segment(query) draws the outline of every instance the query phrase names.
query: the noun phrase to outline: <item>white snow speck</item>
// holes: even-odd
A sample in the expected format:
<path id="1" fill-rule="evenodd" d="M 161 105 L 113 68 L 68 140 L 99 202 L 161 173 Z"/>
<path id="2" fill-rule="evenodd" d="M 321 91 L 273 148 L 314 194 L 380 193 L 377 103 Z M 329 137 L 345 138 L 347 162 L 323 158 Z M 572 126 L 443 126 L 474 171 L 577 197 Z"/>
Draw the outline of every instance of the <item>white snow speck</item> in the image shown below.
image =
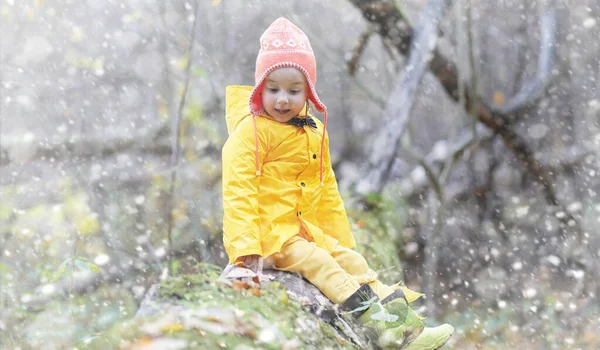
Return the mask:
<path id="1" fill-rule="evenodd" d="M 536 289 L 532 288 L 529 288 L 523 291 L 523 295 L 527 298 L 532 298 L 536 296 L 537 294 L 537 293 Z"/>
<path id="2" fill-rule="evenodd" d="M 521 206 L 516 209 L 516 214 L 518 218 L 521 218 L 525 216 L 529 213 L 529 206 Z"/>
<path id="3" fill-rule="evenodd" d="M 557 267 L 558 266 L 560 265 L 560 258 L 554 255 L 551 255 L 547 257 L 547 261 L 551 264 Z"/>
<path id="4" fill-rule="evenodd" d="M 516 271 L 520 271 L 522 269 L 523 265 L 521 261 L 516 261 L 512 264 L 512 268 Z"/>
<path id="5" fill-rule="evenodd" d="M 425 180 L 426 176 L 426 174 L 424 168 L 420 166 L 416 167 L 415 167 L 413 171 L 410 173 L 410 177 L 413 181 L 415 183 L 420 183 L 420 182 Z"/>
<path id="6" fill-rule="evenodd" d="M 23 135 L 23 141 L 26 143 L 30 143 L 34 141 L 35 139 L 35 135 L 33 133 L 29 132 L 28 132 Z"/>
<path id="7" fill-rule="evenodd" d="M 447 158 L 449 153 L 449 147 L 446 141 L 444 140 L 436 142 L 433 148 L 431 153 L 434 159 L 437 160 L 443 160 Z"/>
<path id="8" fill-rule="evenodd" d="M 490 250 L 490 254 L 495 258 L 496 258 L 500 255 L 500 251 L 495 247 Z"/>
<path id="9" fill-rule="evenodd" d="M 165 255 L 166 253 L 166 251 L 164 247 L 161 247 L 157 249 L 154 254 L 155 254 L 156 257 L 161 257 Z"/>
<path id="10" fill-rule="evenodd" d="M 105 255 L 106 254 L 102 254 L 95 257 L 94 262 L 95 264 L 101 266 L 106 264 L 110 260 L 109 256 Z"/>
<path id="11" fill-rule="evenodd" d="M 259 341 L 262 343 L 268 344 L 273 343 L 276 339 L 276 335 L 271 329 L 267 328 L 262 331 L 259 336 Z"/>
<path id="12" fill-rule="evenodd" d="M 596 24 L 596 19 L 589 17 L 590 18 L 586 18 L 583 22 L 583 27 L 587 29 L 589 29 L 595 26 Z"/>
<path id="13" fill-rule="evenodd" d="M 531 306 L 530 309 L 531 312 L 536 313 L 538 309 L 536 306 Z"/>
<path id="14" fill-rule="evenodd" d="M 142 205 L 145 201 L 145 196 L 143 195 L 139 195 L 135 197 L 135 203 L 138 205 Z"/>
<path id="15" fill-rule="evenodd" d="M 583 279 L 584 275 L 585 275 L 585 271 L 581 270 L 569 270 L 568 272 L 567 270 L 567 275 L 573 276 L 574 278 L 579 280 Z"/>
<path id="16" fill-rule="evenodd" d="M 46 284 L 41 288 L 41 292 L 44 294 L 49 295 L 54 293 L 56 289 L 54 285 L 52 284 Z"/>
<path id="17" fill-rule="evenodd" d="M 572 202 L 567 208 L 567 209 L 570 213 L 574 213 L 580 211 L 582 208 L 582 203 L 580 202 Z"/>

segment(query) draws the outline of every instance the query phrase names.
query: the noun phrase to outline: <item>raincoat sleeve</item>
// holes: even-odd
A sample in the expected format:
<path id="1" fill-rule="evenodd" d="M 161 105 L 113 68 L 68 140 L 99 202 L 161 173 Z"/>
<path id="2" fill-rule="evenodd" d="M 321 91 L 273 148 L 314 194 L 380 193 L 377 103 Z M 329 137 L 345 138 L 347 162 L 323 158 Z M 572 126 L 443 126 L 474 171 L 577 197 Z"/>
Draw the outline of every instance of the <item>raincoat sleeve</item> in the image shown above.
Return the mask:
<path id="1" fill-rule="evenodd" d="M 349 220 L 347 216 L 343 201 L 339 192 L 338 186 L 332 166 L 329 148 L 329 142 L 328 135 L 326 135 L 324 149 L 323 178 L 324 186 L 319 207 L 317 211 L 317 217 L 319 222 L 319 226 L 324 233 L 338 240 L 339 244 L 348 248 L 353 248 L 356 244 L 355 239 L 351 231 Z"/>
<path id="2" fill-rule="evenodd" d="M 262 249 L 260 239 L 260 220 L 258 210 L 258 188 L 260 176 L 256 172 L 256 147 L 258 147 L 259 168 L 265 157 L 264 138 L 258 132 L 258 146 L 255 140 L 254 128 L 252 117 L 248 117 L 243 120 L 229 137 L 222 150 L 222 183 L 224 216 L 223 221 L 223 237 L 224 245 L 231 263 L 235 262 L 240 257 L 255 254 L 262 255 Z"/>

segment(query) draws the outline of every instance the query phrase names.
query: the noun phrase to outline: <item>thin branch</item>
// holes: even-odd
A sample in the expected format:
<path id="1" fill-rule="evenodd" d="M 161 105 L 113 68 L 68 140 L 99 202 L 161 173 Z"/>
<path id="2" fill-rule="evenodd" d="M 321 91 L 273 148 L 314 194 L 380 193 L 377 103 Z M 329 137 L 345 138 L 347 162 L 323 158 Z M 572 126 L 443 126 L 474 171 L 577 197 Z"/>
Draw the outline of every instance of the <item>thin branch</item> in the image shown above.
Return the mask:
<path id="1" fill-rule="evenodd" d="M 405 160 L 414 162 L 417 164 L 425 163 L 431 172 L 435 174 L 435 168 L 443 167 L 438 178 L 439 185 L 440 186 L 446 183 L 448 177 L 449 171 L 454 164 L 456 160 L 460 159 L 463 153 L 476 142 L 481 141 L 481 137 L 486 138 L 494 136 L 480 124 L 479 125 L 475 135 L 470 127 L 466 128 L 458 137 L 456 141 L 452 143 L 449 142 L 448 151 L 449 157 L 442 159 L 439 158 L 436 153 L 432 150 L 420 160 L 418 155 L 404 154 L 408 151 L 405 145 L 401 150 L 402 154 L 400 156 Z M 426 181 L 420 181 L 415 183 L 413 189 L 408 193 L 403 193 L 404 196 L 409 197 L 418 192 L 426 185 Z M 444 164 L 450 162 L 451 166 L 447 168 Z M 451 198 L 445 198 L 446 201 L 453 199 Z M 476 134 L 480 138 L 475 138 Z"/>
<path id="2" fill-rule="evenodd" d="M 394 52 L 393 47 L 389 40 L 385 40 L 385 38 L 382 38 L 382 44 L 384 49 L 388 55 L 391 61 L 392 60 L 395 64 L 395 70 L 397 73 L 399 69 L 399 65 L 396 59 Z"/>
<path id="3" fill-rule="evenodd" d="M 542 13 L 543 12 L 540 23 L 540 52 L 538 58 L 537 70 L 535 76 L 523 84 L 520 90 L 507 102 L 501 106 L 494 108 L 498 111 L 505 114 L 516 114 L 522 109 L 531 105 L 542 96 L 551 80 L 554 61 L 557 31 L 557 17 L 555 0 L 549 0 L 548 8 L 544 11 L 542 8 L 542 0 L 539 4 Z"/>
<path id="4" fill-rule="evenodd" d="M 348 71 L 351 76 L 354 76 L 360 59 L 365 49 L 370 37 L 371 37 L 375 30 L 375 26 L 369 23 L 366 29 L 360 36 L 356 47 L 353 49 L 351 58 L 347 61 Z"/>
<path id="5" fill-rule="evenodd" d="M 172 251 L 173 245 L 172 238 L 173 218 L 172 212 L 174 207 L 175 195 L 175 185 L 177 178 L 177 167 L 179 162 L 181 122 L 184 107 L 186 103 L 187 93 L 189 88 L 190 78 L 190 70 L 193 59 L 193 49 L 197 30 L 198 6 L 198 0 L 196 0 L 194 4 L 194 16 L 188 50 L 188 58 L 185 70 L 185 78 L 184 85 L 177 113 L 173 119 L 172 126 L 172 145 L 171 168 L 171 175 L 169 191 L 169 199 L 167 208 L 168 222 L 167 233 L 169 251 Z M 174 269 L 170 256 L 168 256 L 170 272 L 173 273 Z"/>
<path id="6" fill-rule="evenodd" d="M 440 201 L 443 202 L 443 198 L 444 198 L 442 186 L 438 180 L 434 170 L 430 163 L 426 161 L 425 157 L 421 156 L 418 152 L 411 148 L 407 147 L 403 147 L 403 150 L 408 153 L 411 158 L 424 169 L 427 178 L 431 184 Z"/>
<path id="7" fill-rule="evenodd" d="M 159 12 L 161 20 L 162 29 L 162 33 L 160 41 L 160 49 L 162 57 L 163 63 L 163 67 L 162 76 L 164 87 L 164 96 L 161 96 L 167 106 L 168 115 L 171 115 L 171 108 L 172 104 L 173 92 L 171 81 L 171 75 L 169 58 L 169 54 L 168 37 L 169 33 L 166 18 L 166 9 L 167 1 L 159 1 Z"/>
<path id="8" fill-rule="evenodd" d="M 463 0 L 456 0 L 455 7 L 455 32 L 457 52 L 457 58 L 459 62 L 464 61 L 464 55 L 465 53 L 463 35 L 464 23 L 462 14 Z M 464 72 L 460 65 L 457 65 L 457 80 L 460 82 L 458 86 L 458 101 L 460 106 L 464 106 L 466 99 L 464 79 Z M 448 177 L 452 166 L 450 157 L 448 158 L 445 165 L 446 174 L 444 174 L 444 178 Z M 451 130 L 450 142 L 454 142 L 456 137 L 456 128 L 452 125 Z M 477 124 L 476 120 L 473 120 L 472 129 L 473 138 L 475 138 L 477 134 Z M 462 109 L 458 113 L 457 117 L 461 119 L 464 113 Z"/>
<path id="9" fill-rule="evenodd" d="M 474 52 L 473 35 L 472 12 L 471 0 L 466 0 L 466 5 L 465 12 L 467 21 L 466 25 L 466 29 L 468 50 L 468 58 L 470 70 L 470 78 L 469 95 L 473 98 L 471 98 L 469 103 L 468 110 L 473 119 L 473 123 L 472 125 L 474 133 L 476 130 L 477 115 L 475 114 L 476 108 L 478 104 L 478 99 L 477 72 L 474 58 L 475 54 Z"/>
<path id="10" fill-rule="evenodd" d="M 441 234 L 443 227 L 443 221 L 445 214 L 445 208 L 442 202 L 433 198 L 430 194 L 428 200 L 429 217 L 434 217 L 427 226 L 425 234 L 426 243 L 425 247 L 423 269 L 423 291 L 426 296 L 426 306 L 430 314 L 436 315 L 436 290 L 435 286 L 436 282 L 436 271 L 439 258 L 439 243 Z"/>
<path id="11" fill-rule="evenodd" d="M 3 107 L 4 103 L 3 95 L 4 89 L 3 81 L 4 79 L 4 71 L 3 67 L 4 57 L 4 49 L 2 44 L 2 40 L 0 40 L 0 167 L 4 166 L 4 158 L 3 154 L 4 154 L 2 146 Z M 4 271 L 0 273 L 0 309 L 5 309 L 5 290 L 9 290 L 7 286 L 5 286 L 5 281 L 3 277 L 5 275 Z M 5 247 L 5 235 L 0 233 L 0 245 Z M 5 254 L 0 254 L 0 269 L 1 271 L 3 266 L 2 261 Z M 2 183 L 2 174 L 5 172 L 0 172 L 0 183 Z M 0 195 L 0 206 L 2 203 L 2 199 Z"/>

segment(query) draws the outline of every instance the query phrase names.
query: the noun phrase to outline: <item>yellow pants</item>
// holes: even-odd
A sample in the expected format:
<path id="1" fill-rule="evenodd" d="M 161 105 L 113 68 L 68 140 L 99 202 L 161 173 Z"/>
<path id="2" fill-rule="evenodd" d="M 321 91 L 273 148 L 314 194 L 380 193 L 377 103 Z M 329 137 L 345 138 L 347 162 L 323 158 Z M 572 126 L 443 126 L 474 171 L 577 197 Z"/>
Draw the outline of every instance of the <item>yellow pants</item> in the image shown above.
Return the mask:
<path id="1" fill-rule="evenodd" d="M 330 253 L 316 245 L 309 236 L 302 232 L 298 235 L 293 237 L 285 243 L 280 252 L 273 255 L 271 259 L 277 269 L 298 273 L 314 285 L 334 303 L 341 304 L 356 291 L 362 284 L 369 284 L 381 300 L 391 294 L 395 289 L 377 280 L 377 273 L 370 269 L 364 257 L 357 252 L 339 245 Z"/>

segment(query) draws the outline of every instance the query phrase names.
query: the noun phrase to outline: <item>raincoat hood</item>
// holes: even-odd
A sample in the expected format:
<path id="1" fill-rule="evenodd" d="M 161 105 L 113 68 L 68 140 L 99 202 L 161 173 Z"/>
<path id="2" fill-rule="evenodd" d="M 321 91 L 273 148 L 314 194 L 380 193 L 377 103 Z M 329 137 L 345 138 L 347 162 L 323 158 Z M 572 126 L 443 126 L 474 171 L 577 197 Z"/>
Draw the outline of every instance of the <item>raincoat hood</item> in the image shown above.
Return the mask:
<path id="1" fill-rule="evenodd" d="M 226 120 L 228 133 L 230 136 L 243 119 L 251 115 L 248 103 L 253 86 L 226 86 Z"/>

